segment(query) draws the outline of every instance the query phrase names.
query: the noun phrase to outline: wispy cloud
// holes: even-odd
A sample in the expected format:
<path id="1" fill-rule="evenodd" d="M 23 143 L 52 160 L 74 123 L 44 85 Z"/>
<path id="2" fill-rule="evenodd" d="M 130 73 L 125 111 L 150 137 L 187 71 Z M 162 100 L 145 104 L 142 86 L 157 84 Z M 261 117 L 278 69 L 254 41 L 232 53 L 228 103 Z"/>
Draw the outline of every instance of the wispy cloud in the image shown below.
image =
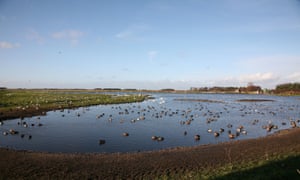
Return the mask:
<path id="1" fill-rule="evenodd" d="M 128 40 L 136 41 L 143 40 L 144 38 L 142 34 L 150 28 L 146 25 L 144 24 L 136 24 L 128 27 L 122 31 L 116 34 L 115 37 L 119 39 Z"/>
<path id="2" fill-rule="evenodd" d="M 300 72 L 296 72 L 289 74 L 285 79 L 284 77 L 285 82 L 300 82 Z"/>
<path id="3" fill-rule="evenodd" d="M 270 56 L 264 56 L 256 57 L 252 58 L 242 59 L 237 63 L 238 68 L 243 69 L 248 71 L 263 72 L 267 71 L 282 75 L 286 75 L 292 73 L 290 72 L 295 72 L 299 71 L 300 63 L 300 56 L 284 55 L 274 55 Z"/>
<path id="4" fill-rule="evenodd" d="M 259 73 L 247 74 L 242 74 L 238 76 L 237 76 L 217 77 L 213 79 L 208 79 L 202 82 L 199 81 L 198 84 L 201 84 L 202 86 L 206 86 L 210 87 L 215 86 L 235 86 L 233 87 L 246 86 L 250 82 L 263 87 L 264 88 L 274 88 L 280 81 L 281 80 L 279 76 L 269 72 L 262 73 L 258 72 Z"/>
<path id="5" fill-rule="evenodd" d="M 36 30 L 32 28 L 30 30 L 29 28 L 27 35 L 26 34 L 27 39 L 37 42 L 39 44 L 44 44 L 45 40 L 45 38 Z"/>
<path id="6" fill-rule="evenodd" d="M 73 45 L 77 45 L 79 41 L 79 40 L 83 35 L 84 37 L 84 32 L 78 30 L 74 30 L 73 29 L 69 30 L 64 30 L 52 33 L 52 38 L 57 39 L 63 39 L 67 40 Z"/>
<path id="7" fill-rule="evenodd" d="M 254 82 L 260 82 L 258 83 L 269 81 L 273 81 L 279 78 L 273 74 L 274 73 L 268 72 L 266 73 L 259 73 L 243 75 L 238 78 L 239 81 L 243 83 Z"/>
<path id="8" fill-rule="evenodd" d="M 222 30 L 234 32 L 256 33 L 266 33 L 270 32 L 287 31 L 291 31 L 300 30 L 300 24 L 298 21 L 289 19 L 287 18 L 272 18 L 274 19 L 261 20 L 258 22 L 248 22 L 244 24 L 235 25 L 229 26 L 223 29 Z"/>
<path id="9" fill-rule="evenodd" d="M 8 82 L 9 81 L 0 81 L 0 85 L 1 87 L 5 87 Z"/>
<path id="10" fill-rule="evenodd" d="M 18 43 L 12 43 L 4 41 L 0 41 L 0 49 L 7 49 L 16 48 L 20 47 L 20 44 Z"/>

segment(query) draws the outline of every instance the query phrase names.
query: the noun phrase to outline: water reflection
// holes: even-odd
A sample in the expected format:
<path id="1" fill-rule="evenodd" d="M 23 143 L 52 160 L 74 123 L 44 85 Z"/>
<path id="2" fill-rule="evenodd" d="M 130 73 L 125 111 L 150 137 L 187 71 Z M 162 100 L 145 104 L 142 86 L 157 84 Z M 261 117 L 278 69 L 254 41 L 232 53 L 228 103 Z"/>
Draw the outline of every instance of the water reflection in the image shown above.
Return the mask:
<path id="1" fill-rule="evenodd" d="M 0 127 L 0 129 L 3 134 L 0 138 L 0 146 L 16 149 L 23 149 L 36 151 L 59 152 L 128 152 L 147 151 L 180 146 L 193 146 L 203 144 L 217 143 L 239 139 L 255 138 L 269 134 L 282 129 L 291 128 L 293 124 L 299 127 L 300 115 L 299 97 L 291 97 L 242 95 L 210 94 L 151 94 L 156 98 L 144 102 L 138 103 L 115 105 L 100 105 L 87 108 L 81 108 L 68 110 L 48 112 L 46 116 L 43 116 L 5 121 Z M 275 101 L 249 102 L 238 102 L 239 99 L 254 99 L 267 99 Z M 19 132 L 15 134 L 10 132 L 11 130 Z"/>

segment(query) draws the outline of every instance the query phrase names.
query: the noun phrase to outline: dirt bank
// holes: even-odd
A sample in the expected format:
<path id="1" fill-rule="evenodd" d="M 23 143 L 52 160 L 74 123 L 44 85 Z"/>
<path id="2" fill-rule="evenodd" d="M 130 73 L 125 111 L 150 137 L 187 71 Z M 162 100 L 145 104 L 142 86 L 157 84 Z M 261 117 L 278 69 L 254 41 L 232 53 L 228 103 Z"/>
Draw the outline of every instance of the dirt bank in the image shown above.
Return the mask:
<path id="1" fill-rule="evenodd" d="M 282 131 L 267 137 L 249 140 L 235 141 L 213 145 L 204 145 L 193 147 L 177 148 L 151 152 L 133 153 L 97 154 L 58 154 L 34 152 L 7 150 L 9 149 L 0 149 L 0 179 L 6 178 L 11 179 L 33 179 L 93 179 L 124 179 L 141 178 L 152 179 L 157 176 L 187 172 L 192 171 L 197 171 L 213 169 L 229 163 L 237 162 L 241 162 L 259 159 L 266 159 L 275 154 L 285 154 L 291 152 L 300 152 L 300 127 L 288 130 Z"/>

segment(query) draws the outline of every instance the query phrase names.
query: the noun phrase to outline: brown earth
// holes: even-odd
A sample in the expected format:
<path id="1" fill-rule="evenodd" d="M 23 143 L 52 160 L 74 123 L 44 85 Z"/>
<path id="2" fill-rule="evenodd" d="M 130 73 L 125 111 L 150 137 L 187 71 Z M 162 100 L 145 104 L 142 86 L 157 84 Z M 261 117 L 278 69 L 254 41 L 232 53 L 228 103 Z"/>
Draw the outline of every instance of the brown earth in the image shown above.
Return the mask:
<path id="1" fill-rule="evenodd" d="M 66 154 L 18 151 L 0 148 L 0 179 L 152 179 L 164 175 L 173 175 L 187 173 L 193 171 L 200 172 L 204 170 L 207 171 L 232 163 L 240 163 L 259 160 L 266 160 L 270 157 L 276 155 L 284 155 L 293 152 L 300 152 L 300 128 L 285 130 L 266 137 L 255 139 L 236 141 L 211 145 L 204 145 L 193 147 L 182 147 L 151 152 L 129 153 L 97 154 Z"/>

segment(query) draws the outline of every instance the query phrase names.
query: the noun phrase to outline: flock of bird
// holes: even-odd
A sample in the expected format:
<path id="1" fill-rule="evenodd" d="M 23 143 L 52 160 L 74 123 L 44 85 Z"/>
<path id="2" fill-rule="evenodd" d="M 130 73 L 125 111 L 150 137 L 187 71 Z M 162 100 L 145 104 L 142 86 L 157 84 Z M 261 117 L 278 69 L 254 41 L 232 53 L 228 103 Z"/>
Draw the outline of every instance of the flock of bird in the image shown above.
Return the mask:
<path id="1" fill-rule="evenodd" d="M 168 107 L 164 99 L 155 104 L 156 100 L 152 100 L 152 103 L 148 104 L 137 103 L 122 105 L 106 105 L 111 107 L 110 111 L 101 112 L 97 114 L 95 118 L 101 120 L 105 120 L 109 123 L 116 121 L 119 123 L 136 123 L 141 121 L 157 119 L 163 120 L 167 118 L 169 119 L 173 119 L 174 123 L 178 123 L 178 126 L 190 126 L 194 123 L 196 124 L 200 122 L 207 124 L 206 132 L 217 138 L 226 133 L 229 139 L 234 139 L 242 135 L 248 135 L 247 127 L 260 124 L 262 128 L 269 132 L 273 130 L 279 129 L 279 127 L 286 126 L 289 121 L 290 127 L 295 128 L 300 124 L 299 113 L 298 113 L 297 117 L 289 117 L 287 116 L 281 120 L 281 124 L 275 124 L 271 119 L 267 121 L 265 120 L 259 120 L 258 118 L 249 120 L 252 114 L 259 115 L 263 118 L 267 113 L 271 117 L 276 117 L 279 113 L 283 112 L 287 114 L 286 112 L 300 109 L 298 105 L 284 106 L 284 105 L 277 107 L 279 109 L 269 108 L 268 106 L 254 103 L 237 103 L 233 104 L 227 103 L 218 103 L 218 108 L 214 109 L 211 105 L 217 103 L 205 102 L 178 102 L 178 104 L 185 103 L 189 104 L 188 106 Z M 23 128 L 36 127 L 40 127 L 44 125 L 39 121 L 42 121 L 39 115 L 36 119 L 35 123 L 30 123 L 22 118 L 17 122 L 18 126 Z M 238 123 L 234 122 L 224 124 L 220 127 L 216 128 L 216 126 L 210 127 L 213 123 L 224 120 L 224 115 L 227 114 L 225 118 L 236 116 L 241 119 Z M 12 135 L 20 135 L 21 138 L 25 138 L 32 139 L 32 134 L 22 133 L 15 129 L 7 129 L 2 132 L 3 136 Z M 154 134 L 148 139 L 159 142 L 166 140 L 164 136 L 160 135 Z M 76 111 L 75 115 L 79 118 L 85 113 L 89 112 L 89 108 L 83 108 L 82 112 Z M 196 141 L 202 140 L 199 132 L 191 136 Z M 60 110 L 62 118 L 66 116 L 66 113 L 71 113 L 71 110 Z M 106 139 L 100 138 L 98 142 L 100 146 L 106 144 Z M 130 137 L 130 132 L 124 132 L 119 136 Z M 186 129 L 182 128 L 182 135 L 185 136 L 189 133 Z M 5 122 L 0 121 L 0 126 L 4 126 Z M 230 114 L 234 111 L 233 115 Z M 165 132 L 161 132 L 162 135 Z M 99 106 L 101 111 L 101 106 Z"/>

